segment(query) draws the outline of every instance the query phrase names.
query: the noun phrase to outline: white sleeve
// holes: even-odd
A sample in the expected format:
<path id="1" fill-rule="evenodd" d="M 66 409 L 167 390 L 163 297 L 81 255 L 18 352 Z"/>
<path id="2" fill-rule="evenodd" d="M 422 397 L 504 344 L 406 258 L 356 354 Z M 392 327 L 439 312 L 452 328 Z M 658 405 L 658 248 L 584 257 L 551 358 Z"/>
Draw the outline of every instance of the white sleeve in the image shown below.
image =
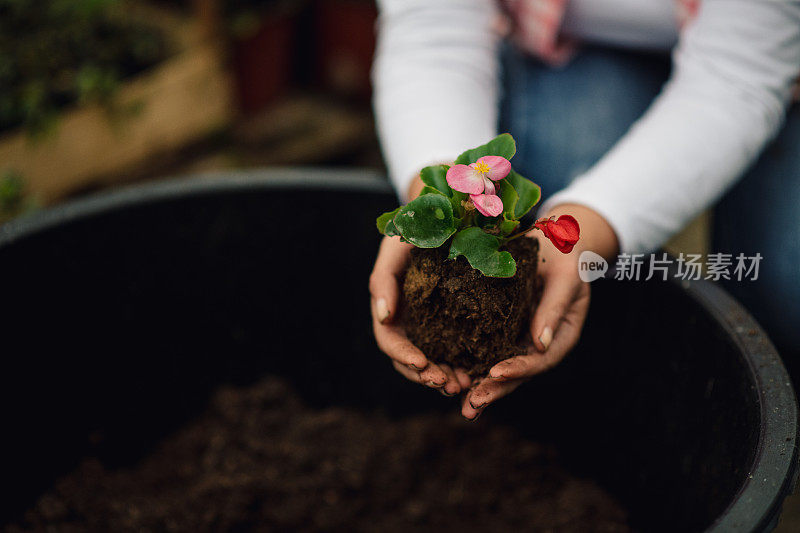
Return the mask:
<path id="1" fill-rule="evenodd" d="M 780 129 L 793 82 L 800 69 L 800 2 L 785 0 L 702 0 L 697 18 L 686 28 L 673 57 L 674 67 L 671 79 L 645 114 L 593 168 L 547 202 L 543 210 L 558 204 L 575 203 L 588 206 L 606 218 L 617 233 L 622 251 L 630 253 L 649 251 L 656 248 L 722 195 L 755 160 L 765 145 Z"/>
<path id="2" fill-rule="evenodd" d="M 493 29 L 497 14 L 494 2 L 487 0 L 378 0 L 380 11 L 378 45 L 373 69 L 374 105 L 379 136 L 391 179 L 399 196 L 404 197 L 411 179 L 426 165 L 454 159 L 465 149 L 485 143 L 496 135 L 498 107 L 498 38 Z"/>

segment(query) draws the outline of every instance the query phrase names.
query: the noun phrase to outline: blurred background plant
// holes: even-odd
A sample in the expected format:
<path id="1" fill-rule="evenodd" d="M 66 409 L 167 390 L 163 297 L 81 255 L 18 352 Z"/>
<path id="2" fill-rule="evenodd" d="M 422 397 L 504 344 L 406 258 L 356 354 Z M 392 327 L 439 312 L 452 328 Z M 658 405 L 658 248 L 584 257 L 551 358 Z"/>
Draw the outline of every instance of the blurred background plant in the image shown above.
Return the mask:
<path id="1" fill-rule="evenodd" d="M 212 16 L 221 18 L 221 28 L 230 38 L 244 38 L 252 36 L 257 30 L 263 17 L 268 14 L 283 11 L 295 11 L 314 2 L 314 0 L 149 0 L 154 4 L 177 10 L 187 14 L 195 10 L 209 9 L 213 12 Z M 198 9 L 199 4 L 204 7 Z"/>
<path id="2" fill-rule="evenodd" d="M 377 12 L 374 0 L 0 0 L 0 168 L 13 168 L 25 177 L 26 190 L 44 205 L 109 186 L 173 175 L 277 165 L 349 165 L 383 168 L 371 114 L 369 78 Z"/>
<path id="3" fill-rule="evenodd" d="M 35 136 L 53 128 L 60 109 L 71 104 L 109 100 L 122 80 L 155 64 L 165 56 L 167 48 L 164 36 L 158 28 L 125 15 L 121 0 L 0 0 L 0 132 L 21 126 Z"/>
<path id="4" fill-rule="evenodd" d="M 0 172 L 0 224 L 4 223 L 16 217 L 35 209 L 37 205 L 35 201 L 26 195 L 25 184 L 23 177 L 18 173 L 12 170 L 7 169 Z"/>
<path id="5" fill-rule="evenodd" d="M 251 37 L 257 32 L 265 15 L 272 14 L 283 11 L 296 11 L 308 2 L 304 0 L 225 0 L 220 3 L 226 29 L 233 38 L 240 39 Z"/>

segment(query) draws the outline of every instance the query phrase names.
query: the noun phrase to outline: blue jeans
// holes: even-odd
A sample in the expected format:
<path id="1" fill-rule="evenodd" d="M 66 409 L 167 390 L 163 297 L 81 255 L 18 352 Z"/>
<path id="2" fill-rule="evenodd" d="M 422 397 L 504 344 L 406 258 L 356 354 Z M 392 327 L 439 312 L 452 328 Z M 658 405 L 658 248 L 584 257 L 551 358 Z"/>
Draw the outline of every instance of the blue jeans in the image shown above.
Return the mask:
<path id="1" fill-rule="evenodd" d="M 504 95 L 501 107 L 501 131 L 509 131 L 516 137 L 518 150 L 514 163 L 516 168 L 542 186 L 545 197 L 561 189 L 599 160 L 643 113 L 660 90 L 670 73 L 670 57 L 665 54 L 648 54 L 598 47 L 586 47 L 565 68 L 551 68 L 506 46 L 503 52 Z M 728 282 L 727 287 L 756 317 L 767 330 L 786 358 L 800 352 L 800 110 L 793 105 L 788 114 L 786 124 L 775 141 L 766 149 L 757 162 L 715 208 L 712 248 L 716 251 L 750 256 L 759 251 L 763 257 L 757 281 Z"/>

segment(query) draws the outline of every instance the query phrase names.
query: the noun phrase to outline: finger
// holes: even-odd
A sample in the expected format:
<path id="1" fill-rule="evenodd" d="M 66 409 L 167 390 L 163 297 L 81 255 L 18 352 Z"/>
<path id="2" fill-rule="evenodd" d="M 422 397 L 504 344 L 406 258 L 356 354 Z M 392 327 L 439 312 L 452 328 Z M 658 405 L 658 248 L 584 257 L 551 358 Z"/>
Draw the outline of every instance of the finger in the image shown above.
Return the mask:
<path id="1" fill-rule="evenodd" d="M 416 383 L 422 383 L 418 371 L 413 370 L 406 366 L 394 360 L 392 363 L 396 371 L 398 372 L 409 380 Z"/>
<path id="2" fill-rule="evenodd" d="M 554 342 L 550 350 L 544 353 L 537 351 L 531 354 L 511 358 L 501 362 L 496 365 L 489 370 L 490 381 L 498 382 L 502 382 L 531 377 L 539 373 L 546 371 L 554 366 L 561 360 L 559 347 Z"/>
<path id="3" fill-rule="evenodd" d="M 461 387 L 454 371 L 449 365 L 440 364 L 438 365 L 445 374 L 447 380 L 441 391 L 448 396 L 453 396 L 461 392 Z"/>
<path id="4" fill-rule="evenodd" d="M 460 368 L 456 368 L 454 371 L 457 379 L 462 390 L 468 390 L 472 383 L 472 380 L 468 374 L 464 369 Z"/>
<path id="5" fill-rule="evenodd" d="M 542 296 L 534 314 L 531 326 L 531 334 L 536 348 L 542 352 L 546 352 L 550 345 L 566 312 L 573 300 L 577 290 L 580 286 L 571 275 L 560 275 L 552 274 L 546 278 Z"/>
<path id="6" fill-rule="evenodd" d="M 462 416 L 468 420 L 473 421 L 479 417 L 484 408 L 478 409 L 473 408 L 468 400 L 469 395 L 465 395 L 462 399 Z"/>
<path id="7" fill-rule="evenodd" d="M 399 305 L 399 281 L 394 275 L 384 271 L 374 270 L 370 276 L 370 300 L 372 316 L 383 324 L 388 324 L 392 322 L 397 314 L 397 310 Z"/>
<path id="8" fill-rule="evenodd" d="M 404 331 L 401 327 L 392 325 L 384 325 L 379 322 L 377 318 L 373 317 L 373 329 L 376 341 L 381 350 L 394 360 L 404 365 L 413 367 L 421 371 L 425 369 L 429 366 L 429 362 L 422 352 L 407 338 Z"/>
<path id="9" fill-rule="evenodd" d="M 493 402 L 509 394 L 525 381 L 520 379 L 518 380 L 506 381 L 502 382 L 490 380 L 483 380 L 471 390 L 467 397 L 467 403 L 472 409 L 481 411 Z"/>
<path id="10" fill-rule="evenodd" d="M 488 378 L 492 380 L 506 380 L 511 379 L 513 374 L 511 370 L 515 362 L 515 357 L 506 359 L 497 363 L 491 368 L 487 374 Z M 536 350 L 536 346 L 532 346 L 530 351 Z"/>
<path id="11" fill-rule="evenodd" d="M 420 372 L 420 376 L 422 383 L 435 388 L 440 388 L 445 386 L 448 380 L 447 376 L 443 370 L 438 365 L 430 363 L 424 370 Z"/>
<path id="12" fill-rule="evenodd" d="M 381 290 L 382 296 L 377 297 L 371 296 L 370 300 L 371 312 L 372 316 L 382 324 L 387 324 L 391 323 L 396 315 L 399 297 L 397 288 L 386 288 Z M 372 287 L 373 283 L 371 280 L 370 284 Z M 373 279 L 374 273 L 370 279 Z M 388 287 L 388 282 L 386 282 Z"/>
<path id="13" fill-rule="evenodd" d="M 541 367 L 522 375 L 530 376 L 548 369 L 557 364 L 573 349 L 579 340 L 589 307 L 590 301 L 590 289 L 588 283 L 580 283 L 577 287 L 577 293 L 567 311 L 563 316 L 560 325 L 556 331 L 549 349 L 545 353 L 546 357 L 538 363 Z"/>
<path id="14" fill-rule="evenodd" d="M 381 243 L 375 265 L 369 279 L 369 288 L 371 296 L 371 306 L 373 315 L 380 323 L 388 323 L 396 318 L 400 295 L 399 277 L 405 269 L 410 257 L 410 244 L 399 242 L 399 239 L 386 237 Z"/>
<path id="15" fill-rule="evenodd" d="M 374 268 L 380 270 L 386 271 L 394 275 L 401 275 L 405 270 L 407 265 L 410 260 L 410 252 L 413 248 L 413 245 L 400 241 L 400 237 L 384 237 L 381 242 L 378 254 Z"/>
<path id="16" fill-rule="evenodd" d="M 490 381 L 508 381 L 518 379 L 526 379 L 546 371 L 560 363 L 564 358 L 575 346 L 580 336 L 589 303 L 588 286 L 585 291 L 581 290 L 579 294 L 564 317 L 562 322 L 548 350 L 544 353 L 534 348 L 530 354 L 510 358 L 495 365 L 489 372 Z"/>
<path id="17" fill-rule="evenodd" d="M 421 384 L 434 389 L 442 390 L 442 384 L 437 384 L 429 380 L 427 381 L 422 378 L 421 373 L 396 361 L 393 361 L 394 368 L 402 375 L 413 382 Z"/>

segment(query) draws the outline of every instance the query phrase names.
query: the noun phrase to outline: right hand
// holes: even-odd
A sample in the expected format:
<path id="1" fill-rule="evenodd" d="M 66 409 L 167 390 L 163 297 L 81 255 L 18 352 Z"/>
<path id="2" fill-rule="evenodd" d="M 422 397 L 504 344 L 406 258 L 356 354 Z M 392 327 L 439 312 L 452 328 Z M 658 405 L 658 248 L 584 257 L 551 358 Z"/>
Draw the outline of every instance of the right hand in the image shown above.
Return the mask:
<path id="1" fill-rule="evenodd" d="M 619 246 L 617 237 L 612 227 L 600 214 L 585 206 L 572 204 L 556 206 L 545 217 L 569 214 L 579 220 L 581 231 L 580 240 L 570 254 L 563 254 L 554 247 L 552 243 L 535 231 L 530 232 L 530 237 L 537 238 L 540 244 L 538 274 L 543 280 L 543 293 L 531 320 L 530 331 L 533 342 L 527 353 L 500 362 L 491 368 L 486 378 L 475 380 L 471 391 L 465 395 L 462 404 L 462 416 L 474 421 L 487 406 L 510 393 L 530 378 L 557 365 L 577 343 L 589 308 L 590 294 L 589 284 L 580 280 L 578 264 L 580 253 L 585 250 L 592 250 L 610 261 L 617 254 Z"/>
<path id="2" fill-rule="evenodd" d="M 465 371 L 442 364 L 434 364 L 409 340 L 398 316 L 400 306 L 401 292 L 400 282 L 410 259 L 412 244 L 401 242 L 399 237 L 384 237 L 381 243 L 376 261 L 370 277 L 369 284 L 374 334 L 379 348 L 391 358 L 395 369 L 407 379 L 438 390 L 446 396 L 453 396 L 470 387 L 471 380 Z"/>

